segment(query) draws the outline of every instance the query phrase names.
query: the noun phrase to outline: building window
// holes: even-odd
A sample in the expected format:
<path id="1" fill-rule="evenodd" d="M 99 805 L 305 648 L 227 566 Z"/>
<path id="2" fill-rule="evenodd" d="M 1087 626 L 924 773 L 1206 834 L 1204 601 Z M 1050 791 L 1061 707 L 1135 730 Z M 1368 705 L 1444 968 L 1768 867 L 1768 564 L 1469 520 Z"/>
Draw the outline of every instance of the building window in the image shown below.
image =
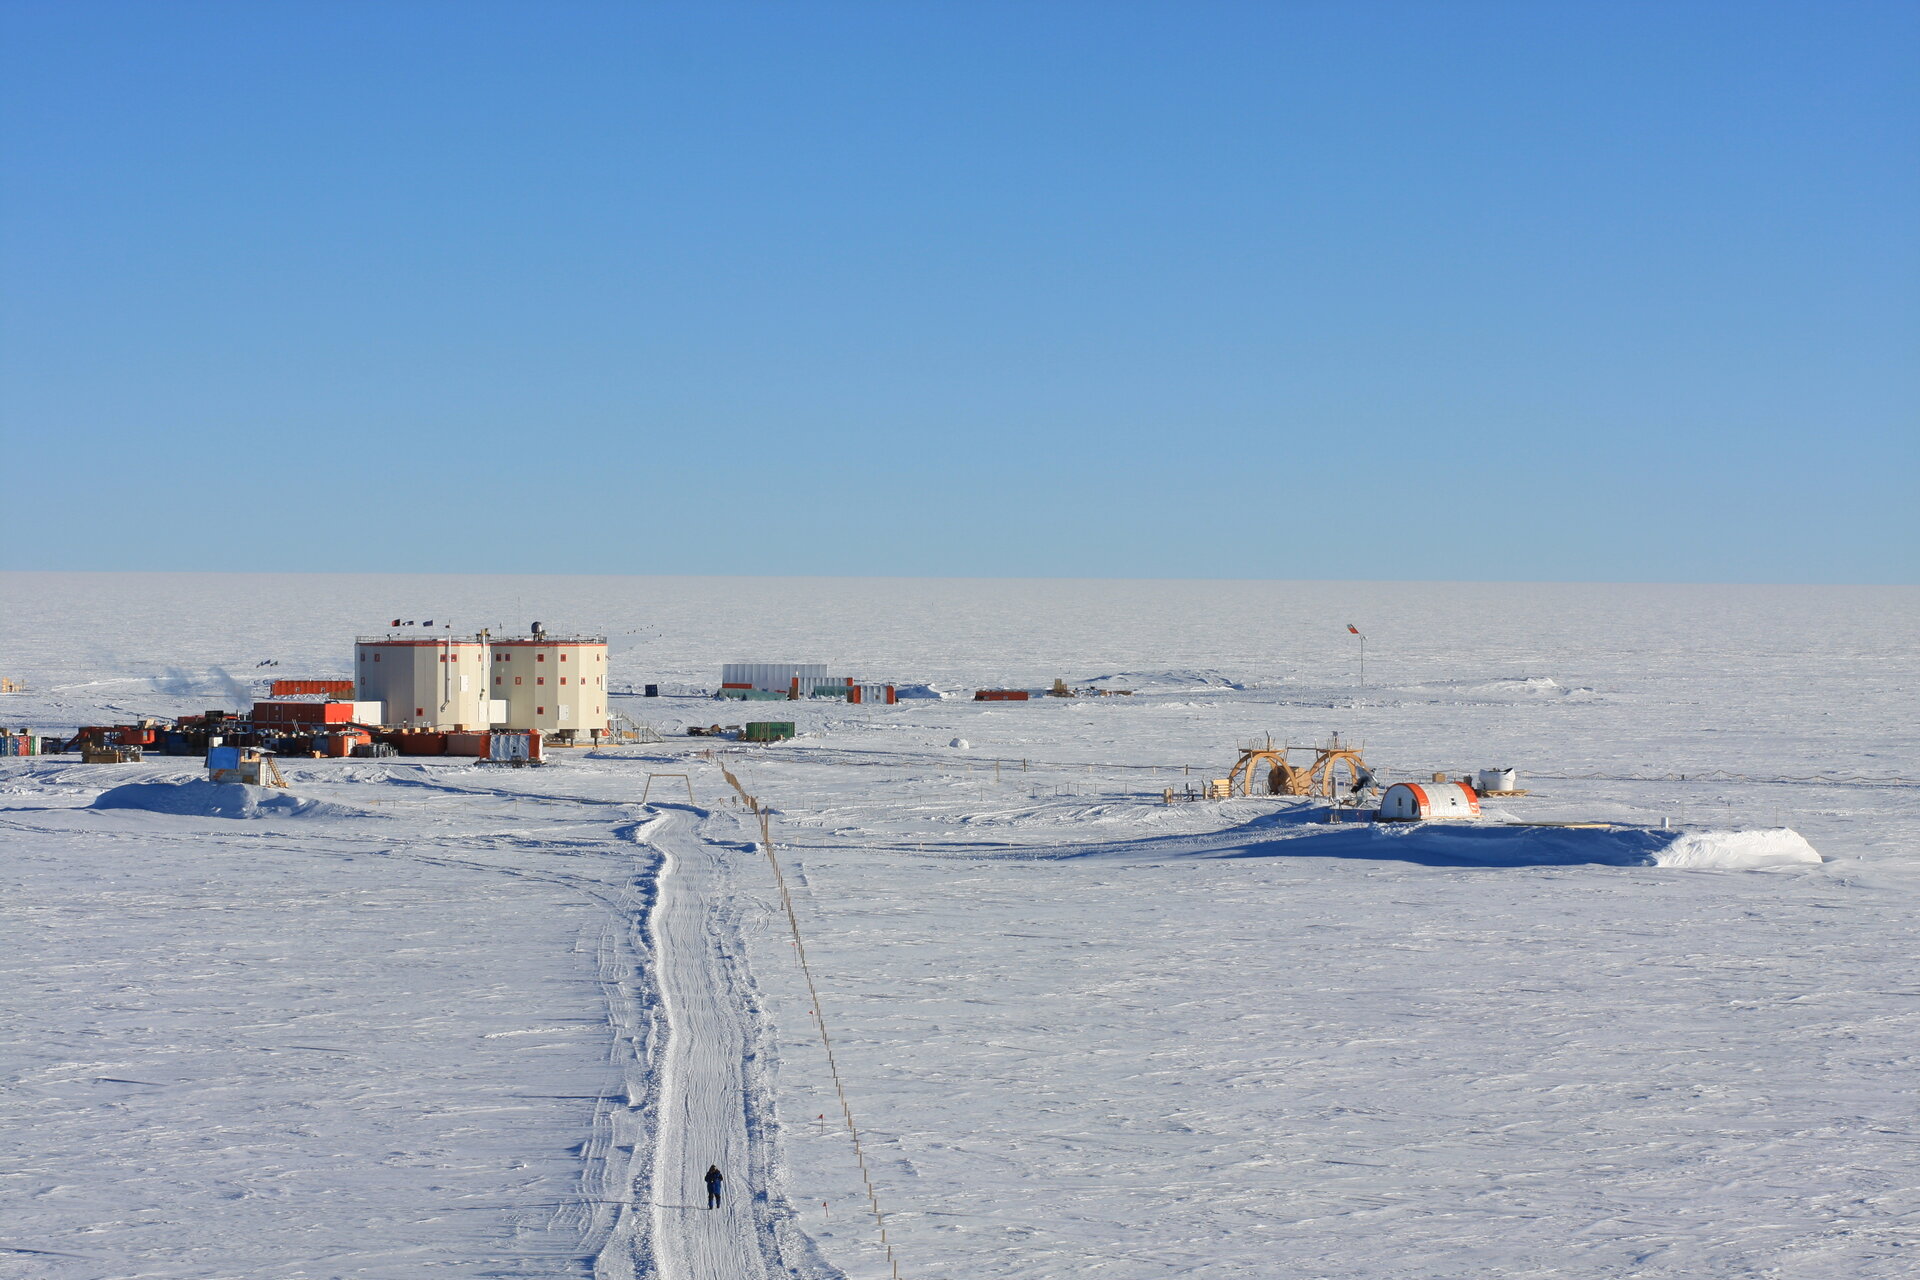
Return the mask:
<path id="1" fill-rule="evenodd" d="M 568 656 L 565 652 L 561 652 L 559 656 L 559 661 L 564 662 L 568 660 Z"/>
<path id="2" fill-rule="evenodd" d="M 567 681 L 567 677 L 560 677 L 559 682 L 562 686 L 566 685 Z"/>
<path id="3" fill-rule="evenodd" d="M 502 677 L 496 676 L 493 680 L 494 685 L 498 686 L 503 683 Z"/>
<path id="4" fill-rule="evenodd" d="M 537 706 L 536 711 L 537 715 L 545 715 L 545 710 L 544 706 Z"/>
<path id="5" fill-rule="evenodd" d="M 373 656 L 373 660 L 377 663 L 381 660 L 381 655 L 376 652 Z"/>
<path id="6" fill-rule="evenodd" d="M 536 654 L 536 660 L 542 662 L 546 661 L 546 656 L 544 653 Z"/>
<path id="7" fill-rule="evenodd" d="M 544 685 L 544 677 L 536 677 L 536 685 Z"/>
<path id="8" fill-rule="evenodd" d="M 424 714 L 424 709 L 420 707 L 416 707 L 415 716 L 421 718 Z"/>
<path id="9" fill-rule="evenodd" d="M 515 682 L 516 686 L 521 685 L 522 683 L 522 677 L 515 676 Z"/>

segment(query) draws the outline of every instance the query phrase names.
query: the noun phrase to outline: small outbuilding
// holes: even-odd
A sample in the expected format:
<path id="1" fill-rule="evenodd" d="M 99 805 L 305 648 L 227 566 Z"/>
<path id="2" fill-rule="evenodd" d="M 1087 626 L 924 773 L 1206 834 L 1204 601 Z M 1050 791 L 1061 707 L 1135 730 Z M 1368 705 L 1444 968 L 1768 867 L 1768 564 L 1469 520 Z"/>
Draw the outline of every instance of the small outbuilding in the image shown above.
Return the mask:
<path id="1" fill-rule="evenodd" d="M 1426 783 L 1396 783 L 1387 788 L 1380 801 L 1378 821 L 1472 820 L 1482 817 L 1477 793 L 1470 786 L 1455 782 L 1430 782 Z"/>
<path id="2" fill-rule="evenodd" d="M 208 748 L 207 759 L 209 779 L 213 783 L 285 787 L 286 783 L 271 756 L 257 747 L 215 745 Z"/>

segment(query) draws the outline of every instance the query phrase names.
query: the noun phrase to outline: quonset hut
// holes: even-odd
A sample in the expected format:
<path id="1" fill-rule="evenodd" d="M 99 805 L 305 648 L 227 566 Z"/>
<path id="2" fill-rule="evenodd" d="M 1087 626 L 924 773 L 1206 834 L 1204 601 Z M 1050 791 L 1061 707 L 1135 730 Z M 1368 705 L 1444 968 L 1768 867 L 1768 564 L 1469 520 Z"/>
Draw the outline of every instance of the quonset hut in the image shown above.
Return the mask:
<path id="1" fill-rule="evenodd" d="M 1456 782 L 1430 782 L 1426 783 L 1397 783 L 1387 788 L 1381 799 L 1378 816 L 1379 821 L 1423 821 L 1443 819 L 1478 819 L 1481 815 L 1478 797 L 1471 787 Z"/>

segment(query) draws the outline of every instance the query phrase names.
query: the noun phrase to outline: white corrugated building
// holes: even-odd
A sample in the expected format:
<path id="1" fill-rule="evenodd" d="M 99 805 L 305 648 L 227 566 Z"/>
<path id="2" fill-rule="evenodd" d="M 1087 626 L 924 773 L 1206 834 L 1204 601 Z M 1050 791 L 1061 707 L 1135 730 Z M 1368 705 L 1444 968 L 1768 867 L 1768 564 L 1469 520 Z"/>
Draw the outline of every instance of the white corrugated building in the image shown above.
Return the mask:
<path id="1" fill-rule="evenodd" d="M 721 689 L 791 692 L 797 687 L 796 682 L 825 682 L 830 679 L 826 664 L 786 663 L 755 663 L 738 662 L 723 664 Z"/>

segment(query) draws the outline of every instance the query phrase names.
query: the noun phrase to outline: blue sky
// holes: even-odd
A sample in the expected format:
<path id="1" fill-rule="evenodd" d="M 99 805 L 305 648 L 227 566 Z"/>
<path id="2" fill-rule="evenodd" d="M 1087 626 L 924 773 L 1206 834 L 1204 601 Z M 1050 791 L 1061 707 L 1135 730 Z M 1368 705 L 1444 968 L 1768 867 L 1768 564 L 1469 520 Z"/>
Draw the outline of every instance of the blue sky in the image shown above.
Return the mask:
<path id="1" fill-rule="evenodd" d="M 1920 9 L 1908 3 L 762 3 L 6 3 L 0 9 L 0 376 L 9 568 L 1854 582 L 1915 581 L 1920 330 Z"/>

